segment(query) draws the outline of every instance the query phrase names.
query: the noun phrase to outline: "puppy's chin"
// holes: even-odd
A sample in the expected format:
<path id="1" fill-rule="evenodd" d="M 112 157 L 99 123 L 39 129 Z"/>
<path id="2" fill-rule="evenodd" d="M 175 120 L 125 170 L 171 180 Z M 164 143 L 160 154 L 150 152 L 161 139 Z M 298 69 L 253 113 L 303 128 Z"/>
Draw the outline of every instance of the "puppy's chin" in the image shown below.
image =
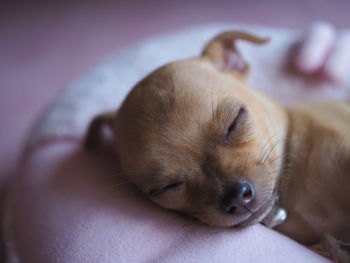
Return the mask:
<path id="1" fill-rule="evenodd" d="M 250 211 L 246 214 L 238 217 L 234 215 L 214 215 L 196 216 L 196 219 L 200 221 L 205 224 L 215 227 L 220 227 L 227 228 L 231 227 L 238 228 L 242 228 L 256 224 L 260 223 L 269 213 L 272 209 L 274 205 L 275 201 L 275 197 L 271 196 L 259 205 L 254 211 Z"/>
<path id="2" fill-rule="evenodd" d="M 272 198 L 267 199 L 257 210 L 250 214 L 250 215 L 247 219 L 240 223 L 236 225 L 233 226 L 235 227 L 245 227 L 259 223 L 269 214 L 273 207 L 275 202 L 275 198 L 274 197 L 270 197 Z"/>

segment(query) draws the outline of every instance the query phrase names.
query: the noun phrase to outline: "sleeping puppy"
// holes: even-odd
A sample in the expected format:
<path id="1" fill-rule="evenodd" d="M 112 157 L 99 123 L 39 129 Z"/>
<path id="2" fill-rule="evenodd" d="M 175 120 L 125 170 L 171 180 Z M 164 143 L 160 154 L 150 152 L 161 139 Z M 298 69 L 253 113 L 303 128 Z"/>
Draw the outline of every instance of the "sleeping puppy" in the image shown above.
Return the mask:
<path id="1" fill-rule="evenodd" d="M 103 114 L 95 118 L 91 124 L 86 140 L 86 147 L 94 148 L 98 142 L 102 126 L 107 125 L 113 130 L 114 143 L 123 171 L 133 183 L 153 201 L 162 207 L 184 213 L 212 226 L 227 227 L 241 227 L 263 222 L 272 227 L 285 216 L 278 207 L 285 207 L 289 217 L 276 229 L 298 241 L 310 245 L 317 243 L 327 233 L 344 242 L 350 242 L 350 200 L 349 196 L 350 182 L 350 104 L 344 102 L 298 105 L 286 108 L 257 91 L 247 87 L 246 79 L 249 67 L 235 47 L 236 40 L 244 40 L 257 44 L 263 44 L 268 40 L 242 32 L 224 32 L 209 42 L 200 56 L 168 64 L 156 70 L 136 85 L 129 94 L 118 111 Z"/>

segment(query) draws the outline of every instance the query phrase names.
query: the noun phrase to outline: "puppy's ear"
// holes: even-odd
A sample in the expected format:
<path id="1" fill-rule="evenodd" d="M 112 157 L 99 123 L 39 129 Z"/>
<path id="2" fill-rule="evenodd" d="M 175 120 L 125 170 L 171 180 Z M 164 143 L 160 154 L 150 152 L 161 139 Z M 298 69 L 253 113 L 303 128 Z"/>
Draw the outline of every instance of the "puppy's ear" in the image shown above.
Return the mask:
<path id="1" fill-rule="evenodd" d="M 202 53 L 202 57 L 204 57 L 210 60 L 218 70 L 225 72 L 229 72 L 242 74 L 244 76 L 249 72 L 249 66 L 244 60 L 239 52 L 236 47 L 236 40 L 243 40 L 257 44 L 263 44 L 269 41 L 269 38 L 264 38 L 258 37 L 248 33 L 239 31 L 228 31 L 220 34 L 211 40 L 205 47 Z"/>
<path id="2" fill-rule="evenodd" d="M 116 112 L 112 111 L 114 112 L 106 112 L 99 115 L 94 118 L 90 124 L 85 138 L 84 143 L 85 148 L 89 150 L 93 150 L 97 148 L 97 147 L 100 142 L 102 134 L 102 130 L 106 125 L 108 128 L 112 128 L 113 121 L 116 114 Z"/>

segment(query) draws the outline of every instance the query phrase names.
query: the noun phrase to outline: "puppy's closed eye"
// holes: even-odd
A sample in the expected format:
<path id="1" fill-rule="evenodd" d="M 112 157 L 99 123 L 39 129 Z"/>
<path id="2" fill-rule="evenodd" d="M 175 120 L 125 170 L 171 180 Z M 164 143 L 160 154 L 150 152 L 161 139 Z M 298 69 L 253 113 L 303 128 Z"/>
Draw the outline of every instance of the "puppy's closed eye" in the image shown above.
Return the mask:
<path id="1" fill-rule="evenodd" d="M 163 187 L 159 188 L 151 189 L 153 190 L 149 191 L 149 195 L 152 197 L 156 197 L 166 192 L 172 190 L 176 190 L 174 189 L 178 188 L 184 184 L 182 181 L 178 181 L 169 184 Z"/>
<path id="2" fill-rule="evenodd" d="M 224 140 L 225 144 L 229 144 L 232 139 L 233 136 L 234 138 L 235 133 L 244 123 L 247 118 L 247 111 L 245 107 L 243 106 L 241 106 L 238 111 L 238 112 L 228 128 L 227 129 L 224 136 Z"/>

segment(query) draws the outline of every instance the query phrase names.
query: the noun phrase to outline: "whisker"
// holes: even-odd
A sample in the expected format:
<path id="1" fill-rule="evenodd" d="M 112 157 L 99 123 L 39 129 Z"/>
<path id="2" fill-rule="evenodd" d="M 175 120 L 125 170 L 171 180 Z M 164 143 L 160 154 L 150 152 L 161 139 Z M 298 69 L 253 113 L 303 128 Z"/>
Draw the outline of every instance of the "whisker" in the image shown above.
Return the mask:
<path id="1" fill-rule="evenodd" d="M 265 163 L 268 159 L 271 154 L 277 145 L 279 145 L 282 141 L 282 139 L 279 140 L 278 140 L 273 144 L 271 144 L 266 155 L 262 161 L 262 163 Z"/>
<path id="2" fill-rule="evenodd" d="M 265 153 L 268 149 L 269 148 L 265 149 L 266 146 L 269 142 L 271 140 L 279 133 L 277 131 L 276 133 L 269 137 L 264 144 L 258 157 L 258 162 L 261 162 L 261 160 L 265 154 Z"/>

